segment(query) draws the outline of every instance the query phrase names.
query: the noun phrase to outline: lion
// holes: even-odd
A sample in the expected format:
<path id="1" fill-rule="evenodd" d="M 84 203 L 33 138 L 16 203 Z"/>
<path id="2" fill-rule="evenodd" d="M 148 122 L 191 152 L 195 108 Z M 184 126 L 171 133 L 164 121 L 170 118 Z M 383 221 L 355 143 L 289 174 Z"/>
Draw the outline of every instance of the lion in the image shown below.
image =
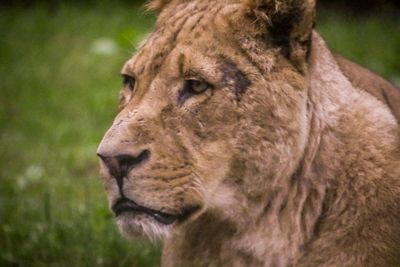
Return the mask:
<path id="1" fill-rule="evenodd" d="M 122 234 L 128 238 L 144 235 L 150 238 L 163 240 L 162 267 L 212 266 L 400 266 L 400 93 L 395 87 L 375 74 L 331 52 L 322 38 L 315 30 L 315 0 L 157 0 L 148 4 L 159 13 L 154 31 L 122 69 L 123 87 L 120 96 L 120 111 L 99 146 L 97 153 L 101 159 L 101 171 L 110 206 Z"/>

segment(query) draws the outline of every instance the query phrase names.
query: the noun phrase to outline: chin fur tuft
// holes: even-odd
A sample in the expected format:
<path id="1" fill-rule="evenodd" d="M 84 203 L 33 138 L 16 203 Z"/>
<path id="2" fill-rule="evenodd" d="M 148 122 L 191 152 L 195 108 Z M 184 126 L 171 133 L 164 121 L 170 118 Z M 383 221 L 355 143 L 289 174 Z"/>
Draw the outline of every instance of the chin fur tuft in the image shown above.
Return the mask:
<path id="1" fill-rule="evenodd" d="M 170 233 L 171 226 L 164 225 L 145 215 L 138 215 L 134 217 L 128 215 L 124 215 L 117 219 L 117 224 L 120 231 L 123 236 L 129 239 L 134 239 L 140 237 L 147 237 L 150 241 L 155 242 L 159 240 L 167 239 Z"/>

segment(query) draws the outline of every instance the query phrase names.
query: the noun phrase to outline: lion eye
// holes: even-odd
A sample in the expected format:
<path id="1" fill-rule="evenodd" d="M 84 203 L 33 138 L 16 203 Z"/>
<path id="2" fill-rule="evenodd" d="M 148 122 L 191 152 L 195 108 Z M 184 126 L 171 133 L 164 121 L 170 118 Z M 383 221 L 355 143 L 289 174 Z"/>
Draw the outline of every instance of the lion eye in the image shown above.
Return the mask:
<path id="1" fill-rule="evenodd" d="M 127 88 L 132 91 L 133 91 L 135 87 L 136 79 L 134 77 L 127 75 L 122 75 L 123 79 L 123 86 Z"/>
<path id="2" fill-rule="evenodd" d="M 200 94 L 204 92 L 211 87 L 209 84 L 203 81 L 195 80 L 188 80 L 187 79 L 186 84 L 187 82 L 186 87 L 189 92 L 193 94 Z"/>
<path id="3" fill-rule="evenodd" d="M 186 80 L 185 83 L 184 87 L 182 91 L 180 91 L 178 98 L 178 102 L 181 106 L 186 100 L 192 96 L 201 94 L 212 88 L 212 86 L 208 83 L 203 81 L 197 80 L 191 79 L 193 80 Z"/>

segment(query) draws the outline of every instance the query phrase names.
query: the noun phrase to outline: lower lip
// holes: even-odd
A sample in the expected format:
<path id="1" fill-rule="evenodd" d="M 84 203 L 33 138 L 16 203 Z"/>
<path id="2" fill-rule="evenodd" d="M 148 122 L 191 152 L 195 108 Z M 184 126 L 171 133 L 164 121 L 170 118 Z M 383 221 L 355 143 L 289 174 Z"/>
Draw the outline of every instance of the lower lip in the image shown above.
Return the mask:
<path id="1" fill-rule="evenodd" d="M 118 218 L 118 217 L 128 213 L 129 214 L 137 215 L 142 214 L 146 215 L 151 218 L 162 224 L 166 225 L 170 225 L 177 221 L 177 218 L 176 218 L 172 216 L 166 216 L 164 217 L 160 215 L 156 214 L 150 214 L 146 212 L 140 211 L 139 210 L 126 208 L 127 209 L 122 209 L 118 211 L 115 214 L 116 217 Z"/>
<path id="2" fill-rule="evenodd" d="M 114 213 L 116 218 L 117 217 L 118 217 L 123 214 L 128 213 L 134 213 L 138 214 L 143 213 L 145 212 L 141 212 L 133 209 L 121 209 Z"/>

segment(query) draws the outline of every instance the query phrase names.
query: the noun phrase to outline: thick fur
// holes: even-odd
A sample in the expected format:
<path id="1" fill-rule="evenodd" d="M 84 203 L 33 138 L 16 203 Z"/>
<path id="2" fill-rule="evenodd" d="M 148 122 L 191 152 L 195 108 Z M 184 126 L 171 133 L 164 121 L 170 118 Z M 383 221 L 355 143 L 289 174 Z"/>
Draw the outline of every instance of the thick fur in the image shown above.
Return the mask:
<path id="1" fill-rule="evenodd" d="M 311 1 L 211 0 L 161 0 L 150 3 L 161 12 L 155 30 L 123 68 L 123 74 L 136 77 L 135 89 L 124 87 L 121 92 L 121 110 L 99 147 L 99 154 L 115 155 L 138 154 L 145 149 L 151 153 L 147 160 L 130 171 L 119 185 L 105 164 L 101 164 L 104 182 L 111 206 L 123 195 L 146 207 L 172 214 L 180 214 L 192 207 L 198 207 L 190 217 L 168 226 L 162 224 L 145 214 L 128 214 L 117 218 L 120 229 L 128 237 L 143 234 L 164 239 L 163 267 L 210 266 L 400 266 L 400 160 L 399 91 L 381 78 L 347 60 L 332 54 L 321 37 L 314 31 L 315 3 Z M 186 80 L 206 81 L 211 87 L 199 95 L 186 92 Z"/>

